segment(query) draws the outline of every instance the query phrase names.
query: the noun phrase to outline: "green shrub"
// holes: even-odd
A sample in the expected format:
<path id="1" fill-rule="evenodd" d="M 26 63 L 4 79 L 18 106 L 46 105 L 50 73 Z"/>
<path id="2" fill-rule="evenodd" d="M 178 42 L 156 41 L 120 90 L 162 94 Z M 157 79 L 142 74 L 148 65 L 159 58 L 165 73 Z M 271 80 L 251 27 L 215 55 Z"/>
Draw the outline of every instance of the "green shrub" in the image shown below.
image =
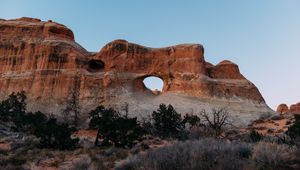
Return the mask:
<path id="1" fill-rule="evenodd" d="M 135 141 L 140 139 L 142 137 L 143 133 L 142 129 L 140 125 L 137 121 L 136 117 L 132 118 L 126 117 L 128 116 L 123 116 L 112 108 L 107 109 L 102 106 L 98 106 L 97 108 L 93 110 L 89 113 L 91 118 L 89 126 L 92 129 L 96 129 L 98 130 L 97 135 L 95 142 L 96 147 L 97 146 L 101 137 L 102 140 L 101 145 L 109 145 L 113 144 L 118 147 L 130 147 L 134 145 Z"/>
<path id="2" fill-rule="evenodd" d="M 182 135 L 184 131 L 184 122 L 183 122 L 180 114 L 176 112 L 176 111 L 171 104 L 167 106 L 164 104 L 160 104 L 159 108 L 157 111 L 153 111 L 152 116 L 152 118 L 154 122 L 153 124 L 155 129 L 155 133 L 159 136 L 163 138 L 173 137 L 178 138 L 180 138 Z"/>
<path id="3" fill-rule="evenodd" d="M 26 113 L 26 96 L 24 91 L 16 93 L 11 93 L 7 99 L 0 102 L 0 120 L 5 121 L 10 121 L 14 122 L 16 131 L 17 130 L 22 130 L 23 123 L 24 117 Z"/>
<path id="4" fill-rule="evenodd" d="M 16 93 L 12 93 L 5 101 L 0 102 L 0 120 L 13 122 L 15 126 L 14 129 L 18 131 L 26 132 L 34 135 L 40 138 L 40 146 L 44 148 L 60 149 L 62 150 L 67 149 L 71 149 L 75 148 L 78 141 L 78 139 L 72 139 L 71 137 L 72 133 L 77 129 L 71 127 L 67 124 L 58 124 L 55 119 L 51 118 L 49 119 L 41 112 L 31 113 L 33 112 L 26 112 L 26 96 L 24 91 Z"/>
<path id="5" fill-rule="evenodd" d="M 39 123 L 36 127 L 34 135 L 35 134 L 39 139 L 40 137 L 40 147 L 43 148 L 47 148 L 63 150 L 68 150 L 76 148 L 78 142 L 78 138 L 72 139 L 71 137 L 72 133 L 76 131 L 76 129 L 72 127 L 71 126 L 70 128 L 68 124 L 58 124 L 54 118 L 51 118 L 46 121 Z"/>
<path id="6" fill-rule="evenodd" d="M 294 116 L 295 120 L 294 124 L 287 129 L 289 130 L 285 133 L 293 139 L 300 138 L 300 115 L 295 114 Z"/>
<path id="7" fill-rule="evenodd" d="M 258 142 L 263 139 L 263 136 L 254 130 L 251 130 L 250 134 L 250 138 L 251 142 Z"/>
<path id="8" fill-rule="evenodd" d="M 184 125 L 187 124 L 191 125 L 190 126 L 190 127 L 199 126 L 200 124 L 200 118 L 196 115 L 190 114 L 186 114 L 183 119 L 183 121 L 182 121 Z"/>

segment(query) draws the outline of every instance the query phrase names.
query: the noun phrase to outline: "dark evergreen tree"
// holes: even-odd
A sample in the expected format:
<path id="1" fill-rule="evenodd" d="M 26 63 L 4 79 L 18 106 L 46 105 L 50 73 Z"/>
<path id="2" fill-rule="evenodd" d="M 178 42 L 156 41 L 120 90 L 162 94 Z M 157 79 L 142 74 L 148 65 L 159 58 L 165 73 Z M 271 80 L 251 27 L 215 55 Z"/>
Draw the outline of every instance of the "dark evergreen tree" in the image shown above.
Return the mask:
<path id="1" fill-rule="evenodd" d="M 63 150 L 66 149 L 71 149 L 75 148 L 78 141 L 78 139 L 72 139 L 71 136 L 76 129 L 71 127 L 67 124 L 58 124 L 55 119 L 51 118 L 49 119 L 41 112 L 32 113 L 32 112 L 26 113 L 26 96 L 24 91 L 16 93 L 12 93 L 5 101 L 0 102 L 0 120 L 13 122 L 15 126 L 14 129 L 17 131 L 21 131 L 32 134 L 40 138 L 40 146 L 44 148 L 48 148 L 59 149 Z"/>
<path id="2" fill-rule="evenodd" d="M 68 124 L 58 124 L 54 118 L 51 118 L 46 121 L 37 125 L 35 130 L 35 134 L 39 139 L 40 137 L 40 147 L 43 148 L 49 148 L 63 150 L 68 150 L 73 149 L 77 146 L 78 140 L 77 138 L 73 139 L 71 137 L 72 133 L 76 131 L 76 129 L 72 127 L 71 126 L 70 128 Z"/>
<path id="3" fill-rule="evenodd" d="M 96 146 L 99 145 L 99 139 L 103 140 L 102 141 L 101 144 L 102 146 L 114 144 L 115 146 L 122 147 L 131 147 L 134 143 L 134 142 L 142 137 L 143 131 L 136 118 L 129 118 L 129 117 L 125 115 L 125 116 L 120 115 L 118 112 L 111 108 L 107 109 L 106 108 L 102 106 L 98 106 L 98 107 L 90 112 L 90 118 L 91 118 L 89 126 L 92 129 L 98 129 L 96 138 L 95 143 Z"/>
<path id="4" fill-rule="evenodd" d="M 183 124 L 188 124 L 186 123 L 190 124 L 191 127 L 195 126 L 199 126 L 200 124 L 200 118 L 196 115 L 190 114 L 186 114 L 183 119 Z"/>
<path id="5" fill-rule="evenodd" d="M 300 115 L 296 114 L 294 116 L 295 120 L 293 125 L 289 127 L 287 132 L 286 133 L 287 135 L 291 137 L 291 138 L 295 140 L 295 139 L 300 138 Z"/>
<path id="6" fill-rule="evenodd" d="M 184 131 L 184 124 L 183 122 L 180 114 L 176 112 L 176 111 L 171 104 L 167 106 L 164 104 L 160 104 L 159 108 L 157 111 L 153 111 L 152 116 L 152 118 L 154 122 L 154 127 L 157 135 L 164 138 L 168 137 L 172 137 L 179 138 L 181 137 Z"/>
<path id="7" fill-rule="evenodd" d="M 258 142 L 262 140 L 263 138 L 263 136 L 259 133 L 254 130 L 253 129 L 250 133 L 250 140 L 253 142 Z"/>
<path id="8" fill-rule="evenodd" d="M 11 121 L 15 123 L 15 129 L 17 130 L 21 130 L 23 125 L 23 120 L 26 113 L 26 96 L 24 91 L 16 93 L 11 93 L 7 99 L 0 102 L 0 120 L 5 121 Z"/>

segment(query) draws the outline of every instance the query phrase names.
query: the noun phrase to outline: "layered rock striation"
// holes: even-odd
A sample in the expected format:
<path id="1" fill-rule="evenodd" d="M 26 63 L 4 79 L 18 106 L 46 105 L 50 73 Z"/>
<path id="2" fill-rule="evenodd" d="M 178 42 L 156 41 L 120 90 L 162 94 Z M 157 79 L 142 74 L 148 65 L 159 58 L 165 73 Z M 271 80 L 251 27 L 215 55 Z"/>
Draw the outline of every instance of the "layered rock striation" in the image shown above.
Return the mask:
<path id="1" fill-rule="evenodd" d="M 201 110 L 216 107 L 226 107 L 238 120 L 241 115 L 246 123 L 264 114 L 273 112 L 266 104 L 258 89 L 240 73 L 238 66 L 230 61 L 225 60 L 216 65 L 205 61 L 203 46 L 198 44 L 184 44 L 162 48 L 149 48 L 122 40 L 116 40 L 107 44 L 97 53 L 89 52 L 75 42 L 73 32 L 63 25 L 51 21 L 45 22 L 38 19 L 26 18 L 11 20 L 0 20 L 0 97 L 3 98 L 12 92 L 24 90 L 27 94 L 29 103 L 28 110 L 41 110 L 48 113 L 57 114 L 71 104 L 77 104 L 83 114 L 100 104 L 112 106 L 122 110 L 124 105 L 128 105 L 131 114 L 142 116 L 151 113 L 159 103 L 173 104 L 181 112 L 192 112 L 197 113 Z M 155 94 L 145 87 L 143 80 L 151 75 L 161 78 L 164 83 L 162 92 Z"/>

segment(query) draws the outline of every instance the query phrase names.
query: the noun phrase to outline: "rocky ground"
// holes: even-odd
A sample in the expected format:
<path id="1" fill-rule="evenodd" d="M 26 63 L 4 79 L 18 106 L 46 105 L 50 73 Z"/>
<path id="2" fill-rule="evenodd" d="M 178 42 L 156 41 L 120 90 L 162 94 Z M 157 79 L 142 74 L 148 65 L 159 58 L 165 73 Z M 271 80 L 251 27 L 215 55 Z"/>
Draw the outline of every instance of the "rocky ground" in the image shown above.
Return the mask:
<path id="1" fill-rule="evenodd" d="M 288 114 L 284 114 L 276 115 L 272 117 L 265 119 L 260 119 L 255 121 L 250 125 L 249 126 L 254 129 L 259 133 L 265 135 L 269 135 L 273 136 L 280 135 L 287 131 L 289 126 L 293 125 L 294 121 L 294 115 L 292 114 L 286 113 Z"/>

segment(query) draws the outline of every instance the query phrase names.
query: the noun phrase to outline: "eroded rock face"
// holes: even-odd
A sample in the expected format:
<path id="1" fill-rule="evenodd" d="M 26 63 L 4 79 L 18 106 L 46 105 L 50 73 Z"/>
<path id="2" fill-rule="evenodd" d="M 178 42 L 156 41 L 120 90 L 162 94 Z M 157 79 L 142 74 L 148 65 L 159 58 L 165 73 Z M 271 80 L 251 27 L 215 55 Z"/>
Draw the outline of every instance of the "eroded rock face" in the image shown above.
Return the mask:
<path id="1" fill-rule="evenodd" d="M 226 107 L 234 113 L 238 112 L 247 114 L 247 120 L 254 119 L 250 114 L 255 112 L 257 117 L 261 113 L 269 113 L 273 112 L 265 103 L 263 98 L 257 88 L 241 74 L 237 65 L 229 61 L 223 61 L 215 66 L 205 61 L 203 45 L 196 44 L 184 44 L 163 48 L 149 48 L 122 40 L 116 40 L 107 44 L 97 53 L 88 52 L 75 42 L 73 32 L 63 25 L 50 21 L 46 22 L 30 18 L 21 18 L 13 20 L 0 20 L 0 94 L 2 98 L 13 92 L 24 90 L 27 94 L 29 102 L 28 109 L 42 111 L 55 114 L 60 113 L 69 103 L 79 103 L 82 112 L 87 112 L 100 104 L 113 106 L 122 109 L 124 103 L 129 104 L 131 113 L 141 115 L 145 112 L 151 113 L 159 103 L 170 103 L 183 112 L 195 112 L 215 106 Z M 162 79 L 164 83 L 162 92 L 155 95 L 143 85 L 143 79 L 150 76 L 156 76 Z"/>
<path id="2" fill-rule="evenodd" d="M 291 113 L 295 113 L 300 114 L 300 103 L 296 103 L 298 104 L 294 104 L 290 106 L 290 111 Z"/>
<path id="3" fill-rule="evenodd" d="M 276 111 L 280 113 L 287 113 L 289 110 L 288 106 L 285 104 L 281 104 L 278 106 Z"/>
<path id="4" fill-rule="evenodd" d="M 300 114 L 300 102 L 295 104 L 290 105 L 290 107 L 289 107 L 285 104 L 280 104 L 277 108 L 277 112 L 282 113 L 289 113 L 296 114 Z"/>

